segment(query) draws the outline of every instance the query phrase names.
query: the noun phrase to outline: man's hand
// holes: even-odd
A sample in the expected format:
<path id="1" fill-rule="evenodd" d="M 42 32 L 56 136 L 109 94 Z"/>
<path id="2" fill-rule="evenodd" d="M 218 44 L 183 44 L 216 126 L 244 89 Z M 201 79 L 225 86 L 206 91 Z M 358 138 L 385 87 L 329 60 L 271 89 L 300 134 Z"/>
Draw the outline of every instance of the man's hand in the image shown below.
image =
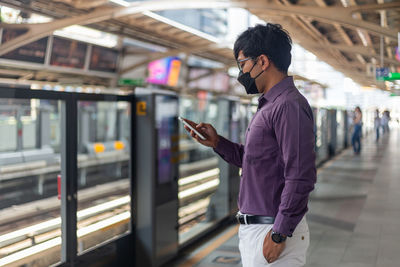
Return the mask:
<path id="1" fill-rule="evenodd" d="M 284 243 L 286 242 L 278 243 L 280 244 L 274 242 L 271 237 L 272 228 L 268 233 L 264 240 L 263 247 L 263 254 L 268 263 L 271 263 L 277 260 L 284 249 L 286 244 Z"/>
<path id="2" fill-rule="evenodd" d="M 206 146 L 216 148 L 217 145 L 219 140 L 219 137 L 215 129 L 211 124 L 205 123 L 196 124 L 196 123 L 190 120 L 186 119 L 183 119 L 207 138 L 205 139 L 207 140 L 203 140 L 198 136 L 197 136 L 195 132 L 191 130 L 185 125 L 184 128 L 190 133 L 192 137 L 198 141 L 200 143 Z"/>

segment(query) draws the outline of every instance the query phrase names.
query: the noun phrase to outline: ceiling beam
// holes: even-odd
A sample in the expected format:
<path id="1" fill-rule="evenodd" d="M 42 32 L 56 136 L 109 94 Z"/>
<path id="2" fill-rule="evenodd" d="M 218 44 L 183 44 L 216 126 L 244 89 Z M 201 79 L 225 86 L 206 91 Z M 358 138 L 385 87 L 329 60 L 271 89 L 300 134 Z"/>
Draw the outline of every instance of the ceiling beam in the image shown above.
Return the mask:
<path id="1" fill-rule="evenodd" d="M 110 1 L 108 0 L 67 0 L 55 0 L 55 2 L 60 2 L 71 5 L 76 8 L 82 9 L 86 9 L 93 8 L 106 4 Z"/>
<path id="2" fill-rule="evenodd" d="M 253 4 L 249 0 L 247 8 L 251 11 L 254 9 L 267 14 L 289 16 L 294 14 L 309 17 L 329 24 L 338 23 L 341 25 L 356 29 L 358 28 L 363 29 L 378 35 L 383 35 L 395 39 L 397 38 L 397 30 L 385 28 L 370 22 L 362 21 L 353 17 L 352 15 L 357 12 L 366 11 L 371 11 L 384 10 L 394 8 L 400 8 L 400 2 L 393 2 L 381 4 L 371 4 L 359 6 L 341 7 L 331 7 L 297 6 L 285 6 L 283 10 L 282 6 L 271 4 Z"/>
<path id="3" fill-rule="evenodd" d="M 368 57 L 379 56 L 375 51 L 374 49 L 370 47 L 360 46 L 349 46 L 345 45 L 329 44 L 320 44 L 309 42 L 304 42 L 304 41 L 299 44 L 312 48 L 319 49 L 333 48 L 344 52 L 353 53 L 357 53 Z M 393 64 L 400 66 L 400 62 L 394 59 L 389 58 L 385 56 L 384 60 Z"/>
<path id="4" fill-rule="evenodd" d="M 354 46 L 354 44 L 353 42 L 341 25 L 338 23 L 334 23 L 333 25 L 337 31 L 341 36 L 346 44 L 350 46 Z M 327 5 L 324 0 L 315 0 L 318 6 L 325 7 L 327 7 Z M 364 64 L 365 64 L 365 60 L 363 59 L 361 55 L 357 54 L 356 56 L 359 61 Z M 345 57 L 340 53 L 339 53 L 341 57 Z"/>
<path id="5" fill-rule="evenodd" d="M 350 37 L 343 27 L 343 26 L 338 23 L 334 23 L 334 26 L 337 31 L 342 37 L 346 44 L 350 46 L 354 46 L 354 44 Z M 356 52 L 355 53 L 357 59 L 358 59 L 360 63 L 365 64 L 366 64 L 366 62 L 362 55 Z M 365 30 L 363 34 L 359 29 L 357 29 L 357 33 L 359 34 L 361 39 L 363 43 L 364 45 L 364 42 L 363 40 L 367 38 L 368 37 L 363 38 L 361 37 L 364 37 L 364 34 L 368 35 L 369 41 L 370 39 L 368 34 Z M 327 6 L 324 0 L 318 0 L 316 1 L 319 6 Z M 353 15 L 359 19 L 361 19 L 361 15 L 358 13 Z M 354 0 L 350 0 L 350 2 L 354 2 Z M 367 42 L 365 45 L 368 45 Z"/>
<path id="6" fill-rule="evenodd" d="M 311 19 L 307 17 L 292 15 L 292 19 L 299 25 L 315 38 L 315 41 L 319 43 L 330 44 L 330 43 L 329 39 L 325 36 L 311 23 Z M 339 61 L 343 63 L 348 61 L 340 52 L 334 49 L 329 50 L 331 51 L 325 51 L 328 52 L 335 58 Z M 282 4 L 279 0 L 275 0 L 278 4 L 290 6 L 292 5 L 289 1 L 285 0 L 281 0 L 284 2 Z"/>
<path id="7" fill-rule="evenodd" d="M 0 55 L 7 53 L 19 47 L 49 35 L 54 31 L 72 25 L 86 25 L 117 18 L 128 16 L 146 11 L 157 11 L 175 9 L 214 8 L 243 7 L 252 10 L 261 11 L 266 14 L 288 16 L 297 15 L 309 17 L 328 23 L 338 23 L 345 26 L 355 28 L 360 28 L 379 35 L 383 35 L 397 40 L 397 30 L 382 27 L 373 23 L 358 20 L 352 17 L 353 13 L 364 11 L 371 11 L 391 9 L 400 7 L 400 2 L 392 2 L 388 3 L 346 7 L 321 7 L 299 6 L 284 6 L 273 4 L 248 1 L 239 1 L 231 2 L 219 0 L 217 1 L 189 1 L 179 0 L 167 1 L 158 1 L 132 2 L 129 7 L 108 8 L 99 8 L 91 12 L 85 14 L 63 19 L 56 20 L 48 23 L 34 24 L 18 24 L 20 25 L 0 23 L 0 28 L 20 27 L 25 26 L 28 30 L 28 32 L 4 44 L 0 45 Z"/>

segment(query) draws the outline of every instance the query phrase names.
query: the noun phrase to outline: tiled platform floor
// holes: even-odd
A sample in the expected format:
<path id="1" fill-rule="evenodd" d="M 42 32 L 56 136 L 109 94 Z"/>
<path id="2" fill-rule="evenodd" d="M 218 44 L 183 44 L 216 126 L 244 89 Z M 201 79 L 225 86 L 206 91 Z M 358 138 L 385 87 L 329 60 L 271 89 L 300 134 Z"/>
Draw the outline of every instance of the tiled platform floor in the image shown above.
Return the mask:
<path id="1" fill-rule="evenodd" d="M 311 233 L 311 240 L 307 260 L 307 267 L 400 267 L 400 261 L 400 130 L 392 130 L 389 135 L 386 135 L 376 144 L 372 135 L 363 140 L 363 149 L 361 155 L 355 156 L 350 148 L 345 150 L 318 170 L 318 181 L 315 189 L 310 197 L 309 210 L 307 217 Z M 233 225 L 218 235 L 187 254 L 174 265 L 177 266 L 197 266 L 201 267 L 228 266 L 241 266 L 240 257 L 238 249 L 237 226 Z"/>

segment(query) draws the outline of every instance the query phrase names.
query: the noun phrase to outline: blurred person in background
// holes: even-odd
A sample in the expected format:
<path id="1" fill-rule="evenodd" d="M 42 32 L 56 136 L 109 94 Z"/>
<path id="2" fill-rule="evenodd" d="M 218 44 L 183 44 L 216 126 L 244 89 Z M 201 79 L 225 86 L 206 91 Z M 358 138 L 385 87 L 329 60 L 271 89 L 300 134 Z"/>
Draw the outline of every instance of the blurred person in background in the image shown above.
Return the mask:
<path id="1" fill-rule="evenodd" d="M 362 124 L 362 113 L 360 107 L 357 106 L 355 109 L 354 113 L 353 122 L 354 128 L 352 138 L 352 143 L 354 152 L 356 155 L 360 154 L 361 150 L 361 144 Z"/>
<path id="2" fill-rule="evenodd" d="M 386 109 L 383 113 L 381 122 L 383 131 L 383 133 L 389 132 L 389 124 L 388 126 L 390 119 L 390 112 L 387 110 Z"/>
<path id="3" fill-rule="evenodd" d="M 374 126 L 376 133 L 376 142 L 378 142 L 380 137 L 381 120 L 380 114 L 378 109 L 376 109 L 375 114 L 374 122 Z"/>

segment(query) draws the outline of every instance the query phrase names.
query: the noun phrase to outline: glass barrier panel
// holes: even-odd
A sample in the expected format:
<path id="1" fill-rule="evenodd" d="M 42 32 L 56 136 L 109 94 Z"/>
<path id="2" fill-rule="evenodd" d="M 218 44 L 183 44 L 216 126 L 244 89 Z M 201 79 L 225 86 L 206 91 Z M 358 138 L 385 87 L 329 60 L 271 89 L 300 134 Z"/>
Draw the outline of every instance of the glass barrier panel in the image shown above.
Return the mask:
<path id="1" fill-rule="evenodd" d="M 78 255 L 91 248 L 130 231 L 130 176 L 129 168 L 130 158 L 130 138 L 131 128 L 130 124 L 131 108 L 129 102 L 79 101 L 78 106 L 78 219 L 77 231 L 78 241 Z"/>
<path id="2" fill-rule="evenodd" d="M 208 227 L 213 224 L 213 221 L 208 219 L 207 213 L 210 213 L 210 200 L 215 193 L 220 182 L 219 177 L 218 157 L 213 150 L 198 143 L 190 137 L 189 133 L 184 128 L 182 123 L 179 124 L 180 141 L 179 148 L 180 154 L 179 177 L 178 183 L 179 187 L 179 239 L 181 243 L 193 236 L 200 233 Z M 209 99 L 200 99 L 188 97 L 180 97 L 179 115 L 195 122 L 206 122 L 211 124 L 215 127 L 217 122 L 218 108 L 216 101 Z"/>
<path id="3" fill-rule="evenodd" d="M 4 107 L 0 106 L 0 132 L 2 136 L 0 140 L 0 152 L 15 151 L 17 150 L 17 121 L 15 115 L 15 114 L 12 110 L 8 110 Z"/>
<path id="4" fill-rule="evenodd" d="M 61 171 L 60 166 L 60 142 L 53 143 L 50 147 L 50 141 L 47 137 L 52 135 L 54 128 L 60 140 L 60 120 L 51 120 L 51 118 L 59 118 L 62 101 L 53 101 L 34 99 L 0 99 L 1 106 L 0 111 L 0 266 L 48 266 L 61 261 L 61 220 L 60 213 L 61 201 L 59 197 L 59 175 Z"/>
<path id="5" fill-rule="evenodd" d="M 50 145 L 55 151 L 60 152 L 59 150 L 60 146 L 61 138 L 61 133 L 59 125 L 60 125 L 60 117 L 58 113 L 51 113 L 50 116 L 50 135 L 49 137 L 50 141 Z"/>
<path id="6" fill-rule="evenodd" d="M 36 112 L 33 113 L 28 115 L 21 116 L 22 130 L 23 149 L 25 150 L 30 149 L 34 149 L 36 145 L 36 136 L 37 128 L 36 130 L 37 121 Z"/>
<path id="7" fill-rule="evenodd" d="M 344 112 L 341 110 L 337 110 L 337 117 L 336 115 L 337 123 L 337 142 L 336 144 L 338 149 L 340 150 L 344 148 L 344 136 L 345 132 L 344 117 Z"/>

